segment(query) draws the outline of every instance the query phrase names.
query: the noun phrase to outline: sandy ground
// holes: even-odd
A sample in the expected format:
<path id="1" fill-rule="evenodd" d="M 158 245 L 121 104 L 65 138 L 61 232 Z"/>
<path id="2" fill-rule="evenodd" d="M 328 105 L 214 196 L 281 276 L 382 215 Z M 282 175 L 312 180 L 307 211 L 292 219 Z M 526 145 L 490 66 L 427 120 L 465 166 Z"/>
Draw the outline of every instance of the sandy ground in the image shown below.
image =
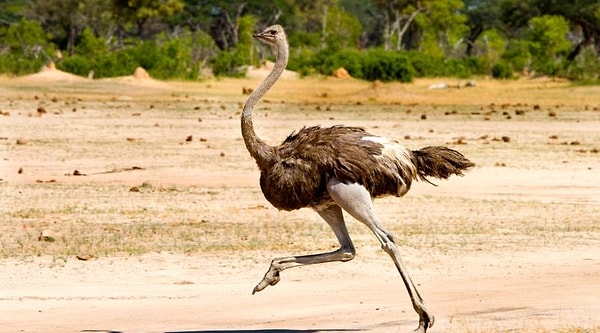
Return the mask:
<path id="1" fill-rule="evenodd" d="M 338 112 L 339 101 L 319 104 L 333 109 L 324 115 L 312 101 L 321 95 L 311 91 L 306 105 L 266 104 L 256 119 L 260 134 L 273 143 L 305 123 L 365 125 L 372 132 L 406 139 L 408 145 L 448 144 L 462 151 L 479 165 L 465 177 L 439 182 L 438 188 L 419 182 L 404 199 L 388 198 L 375 202 L 380 214 L 402 243 L 402 251 L 412 277 L 437 321 L 430 332 L 493 332 L 600 331 L 600 161 L 600 113 L 591 109 L 600 105 L 596 87 L 568 92 L 578 100 L 562 103 L 557 120 L 528 112 L 522 120 L 505 120 L 499 111 L 482 120 L 487 102 L 471 105 L 438 101 L 441 106 L 421 105 L 401 106 L 402 112 L 389 112 L 389 102 L 367 104 L 371 101 L 412 96 L 412 101 L 434 100 L 446 92 L 424 92 L 425 82 L 395 93 L 388 86 L 373 94 L 366 83 L 359 87 L 367 106 L 353 103 L 351 113 Z M 68 77 L 54 89 L 35 84 L 36 79 L 2 79 L 0 89 L 8 98 L 0 104 L 0 109 L 11 114 L 0 118 L 3 159 L 1 169 L 3 248 L 14 246 L 9 239 L 21 237 L 21 225 L 36 226 L 50 220 L 76 225 L 78 220 L 97 219 L 91 226 L 119 223 L 132 218 L 118 208 L 136 204 L 151 207 L 144 219 L 172 221 L 199 216 L 209 224 L 241 219 L 279 225 L 299 219 L 319 223 L 313 211 L 278 212 L 268 206 L 258 191 L 256 171 L 239 138 L 237 112 L 243 99 L 240 86 L 254 86 L 256 81 L 227 81 L 189 85 L 130 81 L 97 82 L 87 88 L 87 81 Z M 365 228 L 349 220 L 359 253 L 353 261 L 285 270 L 280 283 L 253 296 L 250 291 L 262 277 L 272 257 L 330 249 L 336 243 L 315 241 L 297 229 L 276 239 L 294 238 L 296 244 L 272 248 L 244 247 L 186 252 L 159 248 L 135 255 L 112 253 L 81 262 L 71 255 L 7 253 L 0 261 L 0 332 L 405 332 L 416 328 L 418 320 L 394 266 Z M 176 188 L 176 193 L 156 191 L 140 196 L 122 190 L 146 181 Z M 538 99 L 528 101 L 527 91 L 518 100 L 533 105 L 536 100 L 551 100 L 552 89 Z M 42 103 L 49 112 L 39 116 L 34 109 Z M 541 85 L 535 93 L 554 88 L 554 82 Z M 106 172 L 135 166 L 144 167 L 136 171 Z M 50 224 L 49 231 L 59 233 L 64 228 Z M 511 138 L 510 144 L 494 139 L 505 135 Z M 365 115 L 359 110 L 377 107 L 377 111 Z M 46 100 L 58 95 L 60 107 Z M 82 205 L 88 209 L 75 214 L 70 211 Z M 73 169 L 86 173 L 84 177 L 72 176 Z M 19 137 L 28 140 L 24 145 L 14 144 Z M 194 134 L 192 143 L 185 143 L 186 136 Z M 460 115 L 444 117 L 458 108 Z M 321 81 L 306 86 L 328 86 Z M 261 232 L 249 226 L 245 233 Z M 483 87 L 481 95 L 494 95 Z M 201 92 L 175 92 L 183 88 Z M 458 138 L 468 144 L 453 144 Z M 235 94 L 226 91 L 236 85 Z M 419 117 L 427 112 L 427 122 Z M 25 217 L 26 209 L 36 209 Z M 334 87 L 328 93 L 336 98 Z"/>

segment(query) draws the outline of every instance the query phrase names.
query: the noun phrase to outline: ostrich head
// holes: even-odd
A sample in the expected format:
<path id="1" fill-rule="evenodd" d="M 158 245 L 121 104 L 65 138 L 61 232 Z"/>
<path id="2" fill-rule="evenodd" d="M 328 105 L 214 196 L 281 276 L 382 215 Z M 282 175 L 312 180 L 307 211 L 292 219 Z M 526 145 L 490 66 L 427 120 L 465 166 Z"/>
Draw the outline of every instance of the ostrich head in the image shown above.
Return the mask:
<path id="1" fill-rule="evenodd" d="M 260 33 L 253 35 L 253 37 L 269 45 L 276 47 L 283 44 L 287 42 L 284 30 L 280 25 L 272 25 L 265 29 Z"/>

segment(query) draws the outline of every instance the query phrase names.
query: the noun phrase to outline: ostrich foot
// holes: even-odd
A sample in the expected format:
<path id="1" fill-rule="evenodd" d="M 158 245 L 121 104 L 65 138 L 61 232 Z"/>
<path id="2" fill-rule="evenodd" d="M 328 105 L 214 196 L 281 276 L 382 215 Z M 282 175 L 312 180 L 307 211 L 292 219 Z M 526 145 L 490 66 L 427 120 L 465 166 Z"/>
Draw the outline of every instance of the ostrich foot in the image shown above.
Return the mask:
<path id="1" fill-rule="evenodd" d="M 261 291 L 270 285 L 273 286 L 279 282 L 280 280 L 280 275 L 279 271 L 275 269 L 274 269 L 272 265 L 269 270 L 268 270 L 263 278 L 257 285 L 253 290 L 252 294 L 256 294 L 254 293 Z"/>
<path id="2" fill-rule="evenodd" d="M 419 326 L 418 328 L 414 330 L 414 332 L 419 333 L 424 333 L 428 330 L 427 329 L 432 327 L 434 323 L 435 319 L 433 315 L 430 313 L 423 306 L 421 314 L 419 314 L 420 318 Z"/>

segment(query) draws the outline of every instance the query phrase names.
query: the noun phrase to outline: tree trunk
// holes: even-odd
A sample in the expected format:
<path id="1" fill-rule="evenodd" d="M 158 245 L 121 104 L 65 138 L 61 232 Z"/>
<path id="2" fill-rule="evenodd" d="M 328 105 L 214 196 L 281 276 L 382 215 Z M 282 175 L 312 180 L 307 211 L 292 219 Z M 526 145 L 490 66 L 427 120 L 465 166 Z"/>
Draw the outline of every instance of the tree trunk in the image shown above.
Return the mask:
<path id="1" fill-rule="evenodd" d="M 327 25 L 328 11 L 328 7 L 326 4 L 323 9 L 322 21 L 321 28 L 322 26 L 321 41 L 321 48 L 322 50 L 326 48 L 327 46 L 326 42 L 327 32 Z"/>
<path id="2" fill-rule="evenodd" d="M 397 33 L 399 35 L 398 36 L 396 48 L 396 51 L 400 51 L 402 48 L 402 40 L 404 35 L 413 21 L 419 13 L 425 10 L 424 6 L 419 8 L 417 9 L 407 17 L 405 22 L 403 26 L 400 28 L 399 26 L 401 18 L 397 20 L 399 29 Z"/>
<path id="3" fill-rule="evenodd" d="M 75 26 L 71 24 L 68 28 L 67 45 L 67 51 L 70 56 L 74 55 L 75 40 L 76 34 L 76 30 Z"/>
<path id="4" fill-rule="evenodd" d="M 592 44 L 594 37 L 594 27 L 585 22 L 575 22 L 580 26 L 582 30 L 583 36 L 583 40 L 575 46 L 575 48 L 571 51 L 567 57 L 567 62 L 572 62 L 579 54 L 583 48 Z M 596 38 L 596 47 L 599 42 Z M 598 38 L 600 34 L 597 34 Z"/>
<path id="5" fill-rule="evenodd" d="M 138 35 L 141 40 L 145 40 L 146 38 L 146 33 L 145 24 L 147 21 L 147 19 L 143 18 L 145 19 L 140 19 L 136 20 L 137 29 L 138 31 Z"/>
<path id="6" fill-rule="evenodd" d="M 389 15 L 386 10 L 384 13 L 384 21 L 385 19 L 383 36 L 384 44 L 384 50 L 389 51 L 391 48 L 391 31 L 392 29 Z"/>
<path id="7" fill-rule="evenodd" d="M 467 46 L 465 52 L 466 56 L 472 56 L 474 48 L 475 42 L 479 36 L 483 33 L 483 26 L 481 25 L 477 25 L 471 29 L 470 33 L 467 39 Z"/>

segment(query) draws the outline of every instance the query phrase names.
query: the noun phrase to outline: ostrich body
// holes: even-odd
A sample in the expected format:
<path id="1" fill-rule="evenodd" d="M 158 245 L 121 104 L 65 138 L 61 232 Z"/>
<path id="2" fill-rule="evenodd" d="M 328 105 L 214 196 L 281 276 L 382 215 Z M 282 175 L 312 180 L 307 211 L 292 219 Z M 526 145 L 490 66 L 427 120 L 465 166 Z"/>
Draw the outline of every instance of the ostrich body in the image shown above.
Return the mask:
<path id="1" fill-rule="evenodd" d="M 413 180 L 425 180 L 429 176 L 444 179 L 452 175 L 460 175 L 474 164 L 457 151 L 444 147 L 428 147 L 413 151 L 403 147 L 398 141 L 372 135 L 358 127 L 335 126 L 331 127 L 305 127 L 287 137 L 280 146 L 271 146 L 262 141 L 256 134 L 253 127 L 252 114 L 255 105 L 277 80 L 287 65 L 288 46 L 284 30 L 280 25 L 274 25 L 253 36 L 271 46 L 276 53 L 276 62 L 271 72 L 249 97 L 244 106 L 241 118 L 241 130 L 247 149 L 256 162 L 261 173 L 260 185 L 265 198 L 275 207 L 282 210 L 293 210 L 305 207 L 313 208 L 331 227 L 340 244 L 339 250 L 324 253 L 277 258 L 273 259 L 267 273 L 254 289 L 253 294 L 279 282 L 281 271 L 292 267 L 336 261 L 348 261 L 354 258 L 355 249 L 347 230 L 342 211 L 349 213 L 352 217 L 368 226 L 380 243 L 384 251 L 389 254 L 399 271 L 420 321 L 417 331 L 424 332 L 433 325 L 434 317 L 426 308 L 422 298 L 408 274 L 392 235 L 384 229 L 376 214 L 372 204 L 374 198 L 388 195 L 403 196 L 410 188 Z"/>

